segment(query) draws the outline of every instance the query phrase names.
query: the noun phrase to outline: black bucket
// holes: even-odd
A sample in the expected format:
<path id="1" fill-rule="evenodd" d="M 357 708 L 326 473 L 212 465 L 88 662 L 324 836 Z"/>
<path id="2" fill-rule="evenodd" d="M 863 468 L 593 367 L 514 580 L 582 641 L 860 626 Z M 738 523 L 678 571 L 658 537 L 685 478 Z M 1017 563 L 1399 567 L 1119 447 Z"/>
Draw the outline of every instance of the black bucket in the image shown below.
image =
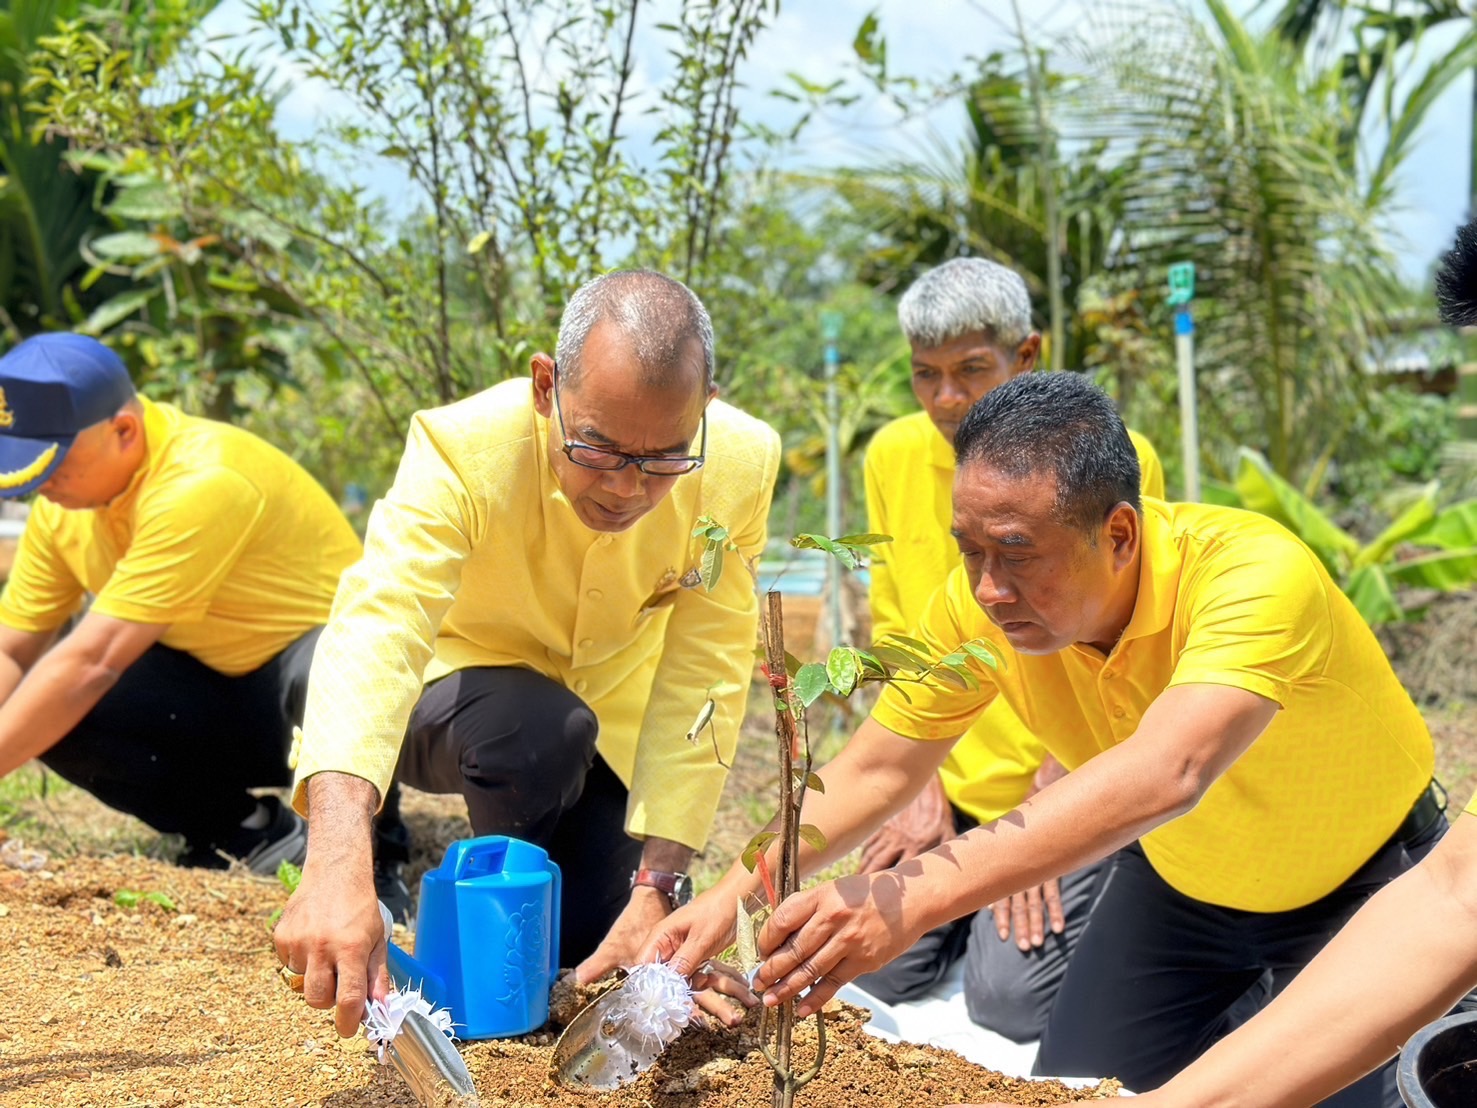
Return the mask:
<path id="1" fill-rule="evenodd" d="M 1400 1054 L 1397 1072 L 1398 1088 L 1407 1108 L 1472 1108 L 1477 1105 L 1477 1012 L 1464 1012 L 1445 1017 L 1424 1027 L 1406 1043 Z"/>

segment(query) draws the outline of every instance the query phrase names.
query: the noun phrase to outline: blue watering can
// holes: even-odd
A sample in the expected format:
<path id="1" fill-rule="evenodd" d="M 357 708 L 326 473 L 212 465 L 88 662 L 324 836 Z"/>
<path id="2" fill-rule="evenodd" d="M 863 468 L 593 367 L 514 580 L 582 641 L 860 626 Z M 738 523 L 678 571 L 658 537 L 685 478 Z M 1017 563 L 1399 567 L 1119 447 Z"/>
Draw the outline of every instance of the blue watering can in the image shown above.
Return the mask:
<path id="1" fill-rule="evenodd" d="M 440 867 L 426 872 L 421 881 L 414 958 L 391 943 L 388 948 L 389 969 L 397 987 L 419 987 L 428 1001 L 450 1010 L 458 1036 L 469 1040 L 521 1035 L 542 1026 L 548 1019 L 550 989 L 558 971 L 561 881 L 559 868 L 542 848 L 507 836 L 487 836 L 450 843 Z"/>

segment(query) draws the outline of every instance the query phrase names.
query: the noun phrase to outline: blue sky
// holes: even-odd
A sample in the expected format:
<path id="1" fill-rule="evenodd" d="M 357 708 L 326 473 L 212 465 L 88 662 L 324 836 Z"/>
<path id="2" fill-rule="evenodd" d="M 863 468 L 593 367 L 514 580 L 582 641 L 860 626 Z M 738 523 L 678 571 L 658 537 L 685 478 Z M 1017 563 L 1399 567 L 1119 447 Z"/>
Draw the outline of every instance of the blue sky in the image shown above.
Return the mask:
<path id="1" fill-rule="evenodd" d="M 841 73 L 852 63 L 852 37 L 867 13 L 876 11 L 887 40 L 892 72 L 938 77 L 961 68 L 967 58 L 1014 47 L 1012 7 L 1003 0 L 784 0 L 779 18 L 762 34 L 748 62 L 746 91 L 741 107 L 747 118 L 781 123 L 790 110 L 767 92 L 785 84 L 791 71 L 819 81 Z M 1402 269 L 1411 281 L 1424 283 L 1433 259 L 1447 249 L 1466 208 L 1472 93 L 1470 80 L 1458 80 L 1431 110 L 1399 178 L 1400 207 L 1392 228 Z M 798 166 L 865 164 L 917 153 L 933 138 L 956 139 L 963 125 L 959 108 L 946 106 L 926 118 L 902 122 L 887 104 L 871 98 L 848 111 L 813 122 L 794 158 Z M 327 89 L 298 78 L 284 64 L 279 71 L 290 90 L 282 106 L 281 122 L 287 134 L 299 137 L 311 133 L 326 114 L 343 114 L 347 107 Z M 1090 4 L 1082 0 L 1021 0 L 1033 38 L 1064 30 L 1081 21 Z M 225 0 L 206 22 L 207 34 L 231 36 L 248 27 L 245 0 Z M 637 85 L 657 79 L 665 62 L 661 46 L 650 33 L 637 41 Z M 1421 47 L 1423 57 L 1451 48 L 1458 31 L 1429 36 Z M 394 203 L 395 179 L 376 173 L 373 186 Z M 1253 0 L 1233 0 L 1233 6 L 1249 13 L 1255 6 Z M 654 0 L 657 13 L 673 0 Z"/>

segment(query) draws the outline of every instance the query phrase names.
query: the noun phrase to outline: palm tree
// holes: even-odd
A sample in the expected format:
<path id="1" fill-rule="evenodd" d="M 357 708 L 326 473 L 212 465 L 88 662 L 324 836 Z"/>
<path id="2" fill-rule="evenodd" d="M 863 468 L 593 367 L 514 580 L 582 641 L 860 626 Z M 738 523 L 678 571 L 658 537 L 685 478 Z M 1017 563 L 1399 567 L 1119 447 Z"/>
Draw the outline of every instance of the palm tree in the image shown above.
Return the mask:
<path id="1" fill-rule="evenodd" d="M 1350 103 L 1339 65 L 1321 69 L 1305 64 L 1299 50 L 1275 32 L 1254 36 L 1220 0 L 1208 0 L 1209 24 L 1168 8 L 1104 16 L 1073 48 L 1090 79 L 1063 130 L 1079 140 L 1107 141 L 1128 168 L 1118 186 L 1120 217 L 1109 262 L 1116 287 L 1141 290 L 1162 325 L 1168 322 L 1161 292 L 1170 263 L 1193 260 L 1197 268 L 1198 373 L 1211 469 L 1225 474 L 1235 445 L 1255 444 L 1281 473 L 1316 489 L 1351 423 L 1363 385 L 1363 367 L 1398 285 L 1382 228 L 1391 195 L 1387 177 L 1362 183 L 1344 155 Z"/>
<path id="2" fill-rule="evenodd" d="M 1277 33 L 1301 51 L 1330 49 L 1340 52 L 1339 63 L 1352 110 L 1343 139 L 1345 156 L 1352 165 L 1358 149 L 1360 133 L 1381 100 L 1374 95 L 1381 87 L 1388 89 L 1399 75 L 1398 63 L 1403 53 L 1416 46 L 1427 33 L 1456 24 L 1466 28 L 1455 45 L 1427 66 L 1407 97 L 1397 119 L 1387 100 L 1382 108 L 1390 128 L 1389 142 L 1369 171 L 1375 181 L 1388 180 L 1392 159 L 1398 161 L 1425 111 L 1453 80 L 1477 68 L 1477 5 L 1469 4 L 1466 11 L 1458 0 L 1388 0 L 1382 11 L 1369 4 L 1350 5 L 1346 0 L 1286 0 L 1272 22 Z M 1469 210 L 1477 211 L 1477 83 L 1474 79 L 1469 161 Z M 1354 46 L 1347 49 L 1344 15 L 1352 8 L 1361 15 L 1352 28 Z"/>
<path id="3" fill-rule="evenodd" d="M 1059 365 L 1084 365 L 1092 333 L 1082 325 L 1081 300 L 1088 281 L 1104 267 L 1116 218 L 1115 187 L 1128 167 L 1104 161 L 1105 142 L 1087 143 L 1063 160 L 1053 136 L 1048 135 L 1043 159 L 1036 112 L 1029 93 L 1029 76 L 1020 59 L 996 54 L 987 58 L 963 96 L 969 129 L 958 145 L 938 141 L 918 160 L 901 160 L 877 170 L 843 170 L 818 182 L 849 206 L 852 218 L 873 233 L 872 244 L 860 263 L 860 279 L 885 291 L 904 288 L 925 270 L 956 256 L 982 256 L 1011 267 L 1027 281 L 1039 330 L 1051 330 L 1050 255 L 1054 249 L 1060 259 L 1060 289 L 1066 315 Z M 1048 230 L 1045 173 L 1053 173 L 1058 212 L 1055 244 Z M 1046 71 L 1040 77 L 1049 96 L 1063 87 L 1062 75 Z"/>

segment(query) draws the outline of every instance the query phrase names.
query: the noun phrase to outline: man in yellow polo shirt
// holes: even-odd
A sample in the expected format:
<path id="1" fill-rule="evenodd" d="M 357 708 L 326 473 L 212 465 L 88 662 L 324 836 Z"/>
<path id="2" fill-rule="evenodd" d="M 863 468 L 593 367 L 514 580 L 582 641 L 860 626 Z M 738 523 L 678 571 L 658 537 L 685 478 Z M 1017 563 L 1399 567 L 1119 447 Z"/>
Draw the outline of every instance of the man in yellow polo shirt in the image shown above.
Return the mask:
<path id="1" fill-rule="evenodd" d="M 1374 895 L 1277 999 L 1245 1027 L 1215 1045 L 1172 1081 L 1135 1101 L 1147 1108 L 1265 1108 L 1323 1101 L 1388 1060 L 1427 1022 L 1441 1018 L 1477 981 L 1477 800 L 1475 796 L 1440 843 L 1414 868 Z M 1436 290 L 1442 321 L 1453 328 L 1477 326 L 1477 222 L 1461 227 L 1437 274 Z M 1466 1103 L 1460 1091 L 1448 1086 L 1439 1104 Z M 1443 1066 L 1423 1066 L 1429 1081 Z M 1470 1052 L 1451 1061 L 1470 1062 Z M 1453 1075 L 1471 1067 L 1453 1066 Z"/>
<path id="2" fill-rule="evenodd" d="M 367 989 L 383 989 L 385 957 L 369 868 L 372 816 L 394 773 L 413 787 L 464 796 L 475 834 L 507 833 L 545 846 L 562 871 L 561 965 L 576 965 L 585 981 L 631 961 L 650 929 L 690 896 L 687 862 L 706 840 L 726 773 L 734 751 L 752 664 L 758 611 L 753 580 L 739 562 L 760 556 L 780 453 L 779 438 L 768 426 L 715 399 L 712 327 L 705 308 L 685 286 L 658 273 L 611 273 L 580 288 L 563 311 L 555 358 L 535 354 L 531 374 L 415 419 L 395 484 L 370 517 L 364 560 L 346 574 L 313 668 L 295 796 L 310 818 L 310 851 L 301 884 L 275 933 L 278 952 L 288 970 L 304 972 L 307 1003 L 336 1009 L 339 1032 L 353 1034 Z M 698 581 L 703 546 L 693 533 L 705 516 L 726 527 L 737 551 L 711 592 Z M 716 704 L 712 735 L 686 736 L 711 693 Z"/>
<path id="3" fill-rule="evenodd" d="M 1225 1033 L 1236 1001 L 1269 969 L 1282 981 L 1308 962 L 1366 899 L 1428 852 L 1447 826 L 1432 781 L 1432 739 L 1369 629 L 1309 549 L 1276 523 L 1254 512 L 1141 499 L 1135 451 L 1108 397 L 1076 373 L 1034 373 L 996 388 L 971 409 L 960 429 L 952 527 L 964 562 L 930 603 L 917 635 L 940 654 L 977 640 L 991 652 L 997 667 L 976 666 L 977 690 L 910 686 L 911 702 L 890 688 L 841 754 L 821 772 L 826 791 L 807 793 L 805 817 L 827 837 L 824 851 L 802 853 L 808 869 L 842 856 L 937 771 L 952 744 L 996 697 L 1005 699 L 1069 772 L 1001 818 L 882 873 L 850 876 L 803 891 L 780 906 L 759 937 L 767 1004 L 808 991 L 798 1010 L 815 1011 L 845 982 L 886 962 L 941 923 L 1118 850 L 1111 874 L 1074 951 L 1041 1041 L 1037 1073 L 1115 1076 L 1133 1089 L 1157 1086 Z M 675 957 L 680 969 L 697 967 L 729 938 L 734 896 L 748 894 L 755 880 L 741 864 L 656 934 L 644 955 Z M 1329 1103 L 1364 1106 L 1394 1104 L 1375 1074 Z"/>
<path id="4" fill-rule="evenodd" d="M 258 872 L 273 873 L 282 860 L 301 862 L 307 838 L 301 819 L 271 796 L 258 801 L 248 788 L 287 785 L 291 729 L 300 720 L 313 645 L 328 614 L 340 573 L 360 554 L 359 541 L 331 498 L 301 467 L 269 444 L 236 427 L 196 418 L 136 395 L 125 367 L 111 350 L 89 337 L 60 333 L 29 338 L 0 359 L 0 496 L 37 494 L 0 605 L 0 777 L 34 757 L 110 806 L 187 840 L 183 864 L 220 868 L 236 857 Z"/>
<path id="5" fill-rule="evenodd" d="M 892 536 L 892 543 L 878 547 L 870 568 L 869 596 L 874 640 L 911 633 L 932 594 L 961 560 L 950 530 L 955 433 L 969 407 L 990 390 L 1036 367 L 1042 337 L 1032 329 L 1030 298 L 1024 282 L 1014 271 L 986 259 L 961 257 L 930 270 L 913 283 L 898 303 L 898 320 L 911 347 L 912 388 L 924 410 L 895 420 L 876 432 L 865 457 L 868 531 Z M 1107 869 L 1101 860 L 995 906 L 995 911 L 964 917 L 931 932 L 887 966 L 857 983 L 888 1004 L 917 997 L 937 983 L 956 960 L 965 957 L 964 994 L 971 1020 L 1020 1043 L 1039 1038 L 1069 954 L 1085 923 Z M 930 849 L 957 834 L 1002 816 L 1062 770 L 1003 700 L 997 699 L 950 753 L 941 770 L 912 803 L 888 821 L 863 847 L 861 872 L 876 872 Z M 1150 441 L 1132 430 L 1128 431 L 1140 464 L 1143 495 L 1164 498 L 1163 467 Z"/>

